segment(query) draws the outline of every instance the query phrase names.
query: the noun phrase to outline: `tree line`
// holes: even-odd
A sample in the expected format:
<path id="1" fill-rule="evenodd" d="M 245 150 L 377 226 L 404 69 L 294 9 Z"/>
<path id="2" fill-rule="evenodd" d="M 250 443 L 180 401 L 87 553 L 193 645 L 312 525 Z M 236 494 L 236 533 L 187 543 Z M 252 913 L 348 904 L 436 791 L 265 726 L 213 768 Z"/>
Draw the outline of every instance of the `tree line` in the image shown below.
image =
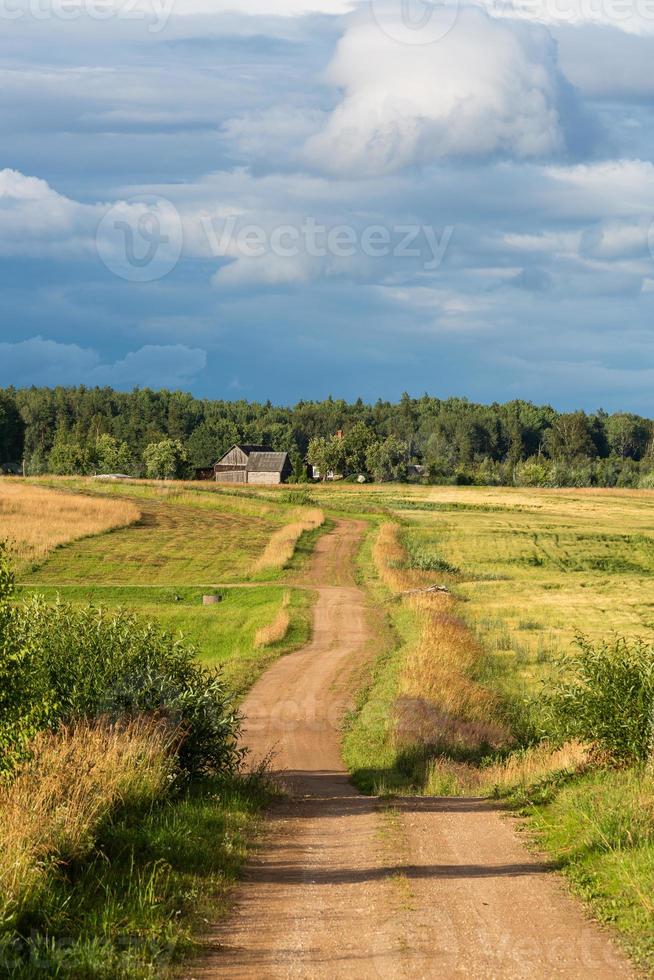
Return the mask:
<path id="1" fill-rule="evenodd" d="M 211 466 L 236 442 L 253 443 L 290 454 L 296 480 L 306 479 L 306 463 L 314 464 L 323 475 L 330 471 L 350 479 L 403 480 L 408 478 L 443 483 L 542 486 L 654 486 L 654 421 L 629 412 L 563 412 L 521 400 L 481 405 L 462 398 L 411 397 L 405 393 L 398 402 L 349 403 L 342 400 L 302 401 L 290 408 L 255 402 L 200 399 L 179 391 L 137 389 L 129 393 L 83 387 L 0 389 L 0 465 L 18 464 L 27 475 L 119 472 L 134 476 L 188 477 Z"/>

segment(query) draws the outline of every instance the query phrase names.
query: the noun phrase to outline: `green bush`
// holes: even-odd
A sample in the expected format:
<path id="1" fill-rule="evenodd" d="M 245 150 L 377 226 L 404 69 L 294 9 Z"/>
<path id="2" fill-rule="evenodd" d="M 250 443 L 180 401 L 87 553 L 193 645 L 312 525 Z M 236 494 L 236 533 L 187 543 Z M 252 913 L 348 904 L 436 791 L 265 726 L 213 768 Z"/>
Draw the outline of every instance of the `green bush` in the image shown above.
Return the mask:
<path id="1" fill-rule="evenodd" d="M 459 574 L 459 569 L 433 551 L 428 548 L 423 547 L 417 542 L 410 537 L 405 537 L 403 541 L 404 546 L 408 554 L 408 559 L 407 566 L 413 569 L 417 569 L 421 571 L 434 571 L 454 575 Z"/>
<path id="2" fill-rule="evenodd" d="M 531 457 L 526 460 L 520 462 L 516 465 L 514 473 L 514 482 L 516 486 L 523 487 L 546 487 L 550 485 L 551 477 L 551 465 L 549 461 L 541 457 Z"/>
<path id="3" fill-rule="evenodd" d="M 560 734 L 590 743 L 600 752 L 615 762 L 631 764 L 646 761 L 653 749 L 654 698 L 654 648 L 643 640 L 622 638 L 594 645 L 584 638 L 577 638 L 577 653 L 558 661 L 559 677 L 546 699 L 551 723 Z"/>
<path id="4" fill-rule="evenodd" d="M 146 713 L 169 717 L 185 734 L 179 749 L 179 766 L 189 775 L 235 771 L 241 755 L 236 745 L 238 719 L 219 674 L 199 665 L 196 650 L 126 611 L 111 612 L 91 606 L 78 607 L 59 601 L 51 605 L 39 596 L 15 604 L 9 601 L 14 585 L 4 554 L 0 552 L 0 770 L 10 768 L 25 755 L 28 742 L 38 731 L 72 721 L 102 716 L 112 719 Z"/>
<path id="5" fill-rule="evenodd" d="M 422 550 L 412 551 L 410 558 L 409 567 L 423 571 L 436 571 L 451 574 L 457 574 L 459 570 L 449 562 L 435 554 Z"/>

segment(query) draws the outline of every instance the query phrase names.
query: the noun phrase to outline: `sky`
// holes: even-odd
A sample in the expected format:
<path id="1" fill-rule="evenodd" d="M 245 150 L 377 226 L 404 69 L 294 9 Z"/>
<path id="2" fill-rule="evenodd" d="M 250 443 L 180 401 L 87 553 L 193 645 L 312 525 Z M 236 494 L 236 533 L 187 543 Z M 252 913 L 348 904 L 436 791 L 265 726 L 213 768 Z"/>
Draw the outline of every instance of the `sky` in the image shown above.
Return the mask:
<path id="1" fill-rule="evenodd" d="M 404 392 L 487 401 L 523 398 L 565 409 L 654 412 L 654 0 L 440 0 L 7 0 L 0 2 L 0 385 L 100 385 L 181 388 L 202 397 L 292 402 L 327 397 L 396 399 Z"/>

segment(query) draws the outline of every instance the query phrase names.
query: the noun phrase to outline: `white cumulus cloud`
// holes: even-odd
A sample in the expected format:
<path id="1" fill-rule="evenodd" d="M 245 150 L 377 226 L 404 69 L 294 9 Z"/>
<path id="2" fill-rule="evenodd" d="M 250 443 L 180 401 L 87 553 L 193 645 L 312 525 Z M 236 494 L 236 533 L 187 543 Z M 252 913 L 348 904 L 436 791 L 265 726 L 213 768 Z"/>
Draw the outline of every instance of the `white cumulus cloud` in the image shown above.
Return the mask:
<path id="1" fill-rule="evenodd" d="M 355 18 L 341 40 L 329 70 L 329 80 L 344 91 L 343 99 L 333 112 L 324 130 L 307 142 L 305 153 L 314 164 L 337 173 L 357 174 L 392 172 L 406 165 L 451 157 L 476 157 L 502 153 L 519 158 L 542 158 L 561 150 L 565 142 L 561 119 L 562 77 L 557 66 L 555 46 L 546 28 L 491 18 L 480 9 L 464 8 L 447 34 L 435 43 L 420 45 L 399 44 L 369 18 Z"/>
<path id="2" fill-rule="evenodd" d="M 60 248 L 65 245 L 67 251 L 89 249 L 92 239 L 92 225 L 99 212 L 93 207 L 81 204 L 58 193 L 44 180 L 23 174 L 15 170 L 5 169 L 0 171 L 0 254 L 45 254 L 54 247 Z"/>

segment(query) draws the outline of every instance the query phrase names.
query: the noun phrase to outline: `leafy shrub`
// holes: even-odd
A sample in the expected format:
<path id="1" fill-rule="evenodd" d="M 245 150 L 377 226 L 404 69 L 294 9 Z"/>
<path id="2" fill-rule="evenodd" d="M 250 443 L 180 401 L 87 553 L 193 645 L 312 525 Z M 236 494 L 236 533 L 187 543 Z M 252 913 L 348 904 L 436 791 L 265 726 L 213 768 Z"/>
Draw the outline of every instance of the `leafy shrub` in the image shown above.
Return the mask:
<path id="1" fill-rule="evenodd" d="M 627 764 L 645 761 L 653 749 L 654 700 L 654 648 L 643 640 L 622 638 L 594 645 L 584 638 L 577 638 L 577 653 L 558 662 L 559 678 L 547 699 L 550 719 L 555 729 L 567 736 L 590 744 L 614 761 Z"/>
<path id="2" fill-rule="evenodd" d="M 408 567 L 422 571 L 435 571 L 454 575 L 458 574 L 459 569 L 431 550 L 422 547 L 414 541 L 409 538 L 403 542 L 408 554 Z"/>
<path id="3" fill-rule="evenodd" d="M 288 503 L 298 506 L 315 506 L 315 496 L 309 491 L 304 489 L 286 491 L 279 495 L 279 499 L 281 502 Z"/>
<path id="4" fill-rule="evenodd" d="M 178 755 L 181 768 L 190 775 L 234 770 L 241 756 L 236 746 L 238 720 L 219 674 L 198 665 L 196 650 L 126 611 L 111 612 L 91 606 L 77 607 L 61 601 L 51 605 L 38 596 L 16 605 L 7 601 L 14 586 L 5 558 L 0 552 L 0 768 L 8 769 L 25 756 L 27 743 L 37 732 L 81 719 L 104 717 L 111 720 L 147 713 L 167 718 L 184 732 Z"/>
<path id="5" fill-rule="evenodd" d="M 437 571 L 449 574 L 456 574 L 460 570 L 444 559 L 434 554 L 427 551 L 419 550 L 411 553 L 410 558 L 410 566 L 421 571 Z"/>
<path id="6" fill-rule="evenodd" d="M 551 465 L 549 461 L 539 457 L 530 457 L 529 459 L 519 462 L 515 468 L 514 475 L 514 482 L 516 486 L 523 487 L 546 487 L 550 485 L 551 475 Z"/>

